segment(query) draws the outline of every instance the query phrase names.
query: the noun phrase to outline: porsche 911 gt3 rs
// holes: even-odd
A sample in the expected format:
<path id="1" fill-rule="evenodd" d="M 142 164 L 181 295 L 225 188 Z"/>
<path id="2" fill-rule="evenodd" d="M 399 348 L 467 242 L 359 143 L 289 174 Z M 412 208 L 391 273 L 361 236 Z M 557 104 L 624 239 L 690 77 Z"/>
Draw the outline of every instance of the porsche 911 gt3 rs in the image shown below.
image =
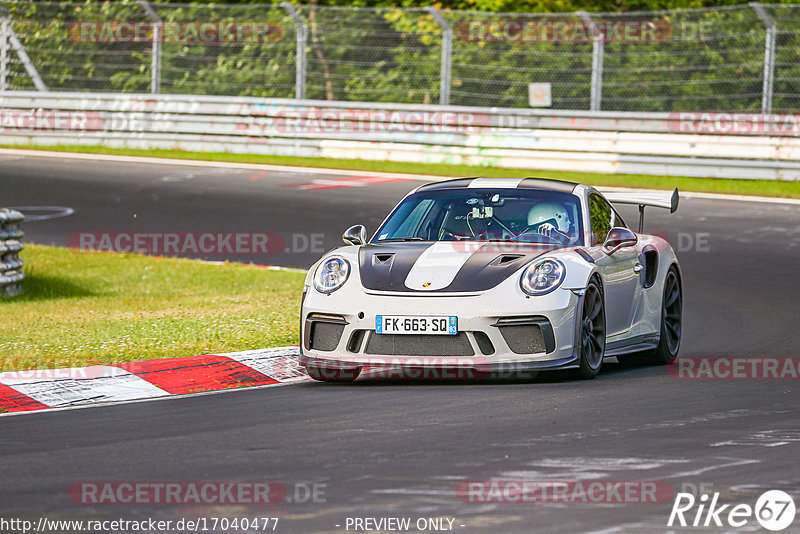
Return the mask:
<path id="1" fill-rule="evenodd" d="M 301 361 L 311 377 L 326 381 L 353 381 L 365 367 L 465 367 L 526 371 L 572 369 L 582 378 L 594 378 L 606 358 L 614 357 L 624 363 L 640 360 L 658 364 L 671 364 L 679 354 L 682 320 L 682 280 L 677 256 L 666 239 L 643 233 L 644 209 L 649 206 L 677 210 L 679 193 L 603 193 L 588 185 L 536 178 L 510 179 L 466 178 L 421 185 L 401 200 L 369 240 L 363 226 L 353 226 L 342 235 L 346 245 L 327 253 L 311 268 L 305 281 L 301 312 Z M 639 205 L 639 232 L 631 231 L 613 204 Z"/>

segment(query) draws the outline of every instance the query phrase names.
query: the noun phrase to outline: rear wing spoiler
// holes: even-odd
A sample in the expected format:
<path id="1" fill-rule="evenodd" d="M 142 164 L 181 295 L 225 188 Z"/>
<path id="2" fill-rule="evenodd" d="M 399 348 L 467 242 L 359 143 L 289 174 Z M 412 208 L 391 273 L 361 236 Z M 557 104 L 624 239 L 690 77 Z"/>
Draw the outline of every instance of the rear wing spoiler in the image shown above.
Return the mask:
<path id="1" fill-rule="evenodd" d="M 604 192 L 603 194 L 607 200 L 613 204 L 631 204 L 639 206 L 639 232 L 643 232 L 644 220 L 644 213 L 645 207 L 649 206 L 669 209 L 671 214 L 677 210 L 679 202 L 679 193 L 676 187 L 672 193 L 664 192 Z"/>

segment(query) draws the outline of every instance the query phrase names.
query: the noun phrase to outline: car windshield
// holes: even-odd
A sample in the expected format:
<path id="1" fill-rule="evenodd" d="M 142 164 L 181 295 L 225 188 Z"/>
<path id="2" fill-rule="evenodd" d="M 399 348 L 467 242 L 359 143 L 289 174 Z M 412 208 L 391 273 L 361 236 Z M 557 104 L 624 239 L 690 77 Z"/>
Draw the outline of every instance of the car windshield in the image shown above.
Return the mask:
<path id="1" fill-rule="evenodd" d="M 420 191 L 404 199 L 395 209 L 373 238 L 373 243 L 395 241 L 502 241 L 561 244 L 567 246 L 582 245 L 583 228 L 579 198 L 569 193 L 532 189 L 476 189 L 464 188 L 424 191 Z"/>

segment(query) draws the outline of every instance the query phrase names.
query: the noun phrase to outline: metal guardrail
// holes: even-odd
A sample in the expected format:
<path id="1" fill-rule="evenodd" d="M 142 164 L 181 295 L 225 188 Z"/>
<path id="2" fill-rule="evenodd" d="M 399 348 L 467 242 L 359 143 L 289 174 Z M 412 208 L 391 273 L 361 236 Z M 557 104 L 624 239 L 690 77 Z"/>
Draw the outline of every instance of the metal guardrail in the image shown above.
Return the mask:
<path id="1" fill-rule="evenodd" d="M 23 213 L 10 209 L 0 208 L 0 295 L 13 296 L 21 292 L 21 282 L 25 276 L 22 270 L 24 263 L 19 257 L 19 253 L 24 247 L 21 241 L 25 235 L 19 227 L 24 219 Z"/>
<path id="2" fill-rule="evenodd" d="M 179 95 L 7 92 L 0 95 L 0 143 L 49 145 L 76 144 L 150 149 L 155 148 L 200 151 L 434 163 L 450 163 L 500 167 L 618 173 L 800 180 L 800 118 L 791 116 L 746 114 L 718 116 L 708 119 L 701 115 L 676 113 L 610 112 L 436 106 Z"/>

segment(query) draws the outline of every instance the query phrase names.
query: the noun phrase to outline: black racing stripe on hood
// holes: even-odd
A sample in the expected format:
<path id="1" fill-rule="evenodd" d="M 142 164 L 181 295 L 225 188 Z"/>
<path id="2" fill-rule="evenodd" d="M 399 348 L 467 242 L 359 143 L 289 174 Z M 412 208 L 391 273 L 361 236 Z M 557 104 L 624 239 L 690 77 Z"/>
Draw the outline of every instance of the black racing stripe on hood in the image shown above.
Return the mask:
<path id="1" fill-rule="evenodd" d="M 382 291 L 408 291 L 404 283 L 411 269 L 421 254 L 434 243 L 428 242 L 401 242 L 377 245 L 367 244 L 359 249 L 359 270 L 362 286 L 367 289 Z M 376 253 L 378 256 L 385 255 L 392 255 L 389 260 L 382 262 L 375 258 Z"/>
<path id="2" fill-rule="evenodd" d="M 533 259 L 555 249 L 560 248 L 560 245 L 536 244 L 530 244 L 520 245 L 508 243 L 487 243 L 472 255 L 462 267 L 450 285 L 440 291 L 457 292 L 483 291 L 493 288 L 508 278 Z M 520 256 L 519 258 L 504 263 L 500 263 L 501 256 Z"/>
<path id="3" fill-rule="evenodd" d="M 459 271 L 449 286 L 438 290 L 417 291 L 404 286 L 409 273 L 421 254 L 431 246 L 432 242 L 409 242 L 378 245 L 364 245 L 359 251 L 359 269 L 362 285 L 365 289 L 380 291 L 416 292 L 430 294 L 441 292 L 473 292 L 491 289 L 508 278 L 536 257 L 562 247 L 554 244 L 508 243 L 487 243 L 472 254 Z M 502 256 L 506 256 L 513 261 L 501 262 Z"/>

